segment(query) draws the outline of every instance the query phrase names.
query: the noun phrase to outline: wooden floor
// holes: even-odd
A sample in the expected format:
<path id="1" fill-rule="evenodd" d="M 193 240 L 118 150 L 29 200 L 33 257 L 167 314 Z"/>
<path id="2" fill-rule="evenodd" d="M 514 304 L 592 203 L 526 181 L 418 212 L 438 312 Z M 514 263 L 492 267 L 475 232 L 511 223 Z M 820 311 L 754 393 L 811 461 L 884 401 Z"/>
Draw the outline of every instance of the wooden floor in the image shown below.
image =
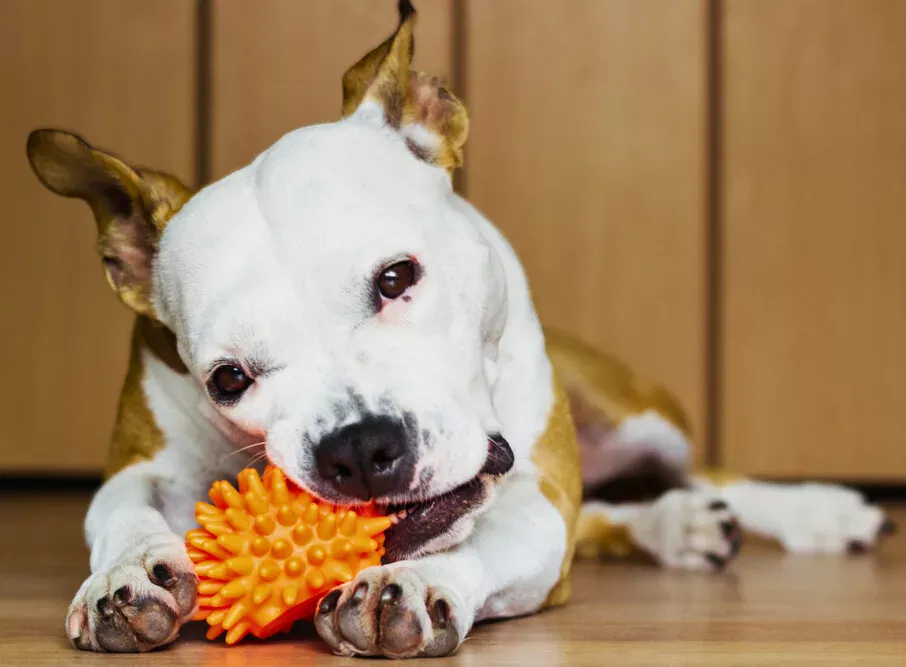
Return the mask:
<path id="1" fill-rule="evenodd" d="M 849 558 L 792 558 L 764 545 L 750 544 L 729 572 L 719 575 L 668 573 L 643 564 L 581 564 L 577 567 L 575 600 L 566 608 L 528 618 L 480 626 L 447 665 L 655 665 L 659 666 L 762 665 L 906 665 L 906 538 L 901 531 L 876 554 Z M 0 666 L 129 665 L 211 665 L 265 667 L 272 665 L 361 665 L 366 663 L 332 657 L 309 629 L 277 641 L 244 643 L 234 648 L 206 641 L 198 624 L 191 624 L 173 647 L 138 657 L 80 653 L 68 647 L 62 628 L 68 602 L 87 572 L 87 554 L 82 545 L 80 522 L 88 501 L 84 493 L 57 493 L 42 497 L 6 492 L 0 498 Z M 902 526 L 906 521 L 906 509 L 894 512 Z"/>

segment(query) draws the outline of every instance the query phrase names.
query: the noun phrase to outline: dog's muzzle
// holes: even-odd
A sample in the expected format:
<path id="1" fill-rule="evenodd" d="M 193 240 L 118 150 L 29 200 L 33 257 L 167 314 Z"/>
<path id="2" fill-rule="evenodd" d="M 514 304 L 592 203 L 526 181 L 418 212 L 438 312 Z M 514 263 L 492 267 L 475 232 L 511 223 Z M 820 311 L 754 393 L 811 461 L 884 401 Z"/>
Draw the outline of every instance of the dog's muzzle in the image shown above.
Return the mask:
<path id="1" fill-rule="evenodd" d="M 364 501 L 373 500 L 380 512 L 391 516 L 395 524 L 386 532 L 384 561 L 389 562 L 417 555 L 425 545 L 449 531 L 458 520 L 479 510 L 486 504 L 494 481 L 509 472 L 514 463 L 514 455 L 507 441 L 499 434 L 489 435 L 486 461 L 473 478 L 451 490 L 437 496 L 402 502 L 392 502 L 384 499 L 406 497 L 412 493 L 412 483 L 417 455 L 417 444 L 407 437 L 407 430 L 401 422 L 385 417 L 369 417 L 361 421 L 347 426 L 323 438 L 315 448 L 315 458 L 319 475 L 339 497 Z"/>
<path id="2" fill-rule="evenodd" d="M 385 534 L 385 551 L 384 562 L 393 562 L 417 555 L 425 545 L 448 532 L 463 517 L 476 513 L 486 505 L 494 481 L 509 472 L 514 463 L 514 455 L 507 441 L 497 433 L 488 439 L 488 454 L 485 464 L 474 478 L 448 492 L 436 497 L 413 503 L 379 505 L 379 509 L 393 518 L 394 524 Z"/>

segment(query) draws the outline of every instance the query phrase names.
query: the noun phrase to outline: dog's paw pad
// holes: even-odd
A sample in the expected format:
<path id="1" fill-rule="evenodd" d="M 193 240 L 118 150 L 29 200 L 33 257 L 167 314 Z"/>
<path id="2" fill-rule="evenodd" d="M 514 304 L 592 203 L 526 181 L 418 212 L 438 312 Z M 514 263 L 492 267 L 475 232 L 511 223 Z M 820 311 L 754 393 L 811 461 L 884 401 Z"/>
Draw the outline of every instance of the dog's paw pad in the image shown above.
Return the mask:
<path id="1" fill-rule="evenodd" d="M 726 502 L 706 492 L 693 489 L 678 489 L 669 492 L 660 498 L 635 521 L 630 526 L 633 535 L 640 545 L 666 567 L 695 570 L 716 571 L 722 570 L 739 553 L 742 542 L 742 532 L 739 522 Z"/>
<path id="2" fill-rule="evenodd" d="M 330 593 L 320 602 L 315 621 L 317 631 L 338 655 L 376 655 L 399 658 L 408 657 L 437 657 L 451 654 L 460 644 L 452 603 L 440 592 L 427 585 L 416 572 L 406 567 L 380 568 L 365 570 L 352 582 Z"/>
<path id="3" fill-rule="evenodd" d="M 194 613 L 197 583 L 190 563 L 185 556 L 167 561 L 152 561 L 146 565 L 143 559 L 126 560 L 105 571 L 94 574 L 86 580 L 71 605 L 66 623 L 67 635 L 75 648 L 103 652 L 144 652 L 170 642 L 177 637 L 179 627 Z"/>

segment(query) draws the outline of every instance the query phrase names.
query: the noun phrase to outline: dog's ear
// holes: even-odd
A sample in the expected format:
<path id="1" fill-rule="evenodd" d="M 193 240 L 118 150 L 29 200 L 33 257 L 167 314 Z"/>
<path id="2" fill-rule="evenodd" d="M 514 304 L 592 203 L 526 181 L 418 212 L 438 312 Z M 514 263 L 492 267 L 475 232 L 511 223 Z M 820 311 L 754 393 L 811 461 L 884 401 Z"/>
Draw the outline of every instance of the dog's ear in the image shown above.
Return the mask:
<path id="1" fill-rule="evenodd" d="M 154 309 L 151 300 L 151 273 L 161 234 L 168 221 L 191 196 L 191 191 L 176 178 L 168 174 L 130 167 L 120 160 L 93 147 L 76 135 L 65 131 L 41 129 L 30 133 L 27 143 L 27 153 L 30 164 L 37 177 L 48 189 L 64 197 L 80 198 L 89 204 L 95 217 L 98 235 L 97 247 L 102 259 L 108 282 L 124 303 L 138 313 L 154 318 Z"/>
<path id="2" fill-rule="evenodd" d="M 367 54 L 347 71 L 343 78 L 343 116 L 360 115 L 364 117 L 373 116 L 377 110 L 383 122 L 402 133 L 409 147 L 418 158 L 451 171 L 462 165 L 462 151 L 468 132 L 468 117 L 465 107 L 449 90 L 441 79 L 410 70 L 414 48 L 413 29 L 417 15 L 409 0 L 399 0 L 400 23 L 398 28 L 387 40 Z"/>

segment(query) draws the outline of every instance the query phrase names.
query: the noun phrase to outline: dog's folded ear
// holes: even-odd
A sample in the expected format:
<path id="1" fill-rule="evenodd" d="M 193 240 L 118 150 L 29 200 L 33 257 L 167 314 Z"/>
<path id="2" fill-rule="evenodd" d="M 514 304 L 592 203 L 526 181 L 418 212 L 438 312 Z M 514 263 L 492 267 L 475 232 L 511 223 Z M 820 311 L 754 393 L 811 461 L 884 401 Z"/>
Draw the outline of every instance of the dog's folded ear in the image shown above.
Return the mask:
<path id="1" fill-rule="evenodd" d="M 387 40 L 367 54 L 347 71 L 343 78 L 343 116 L 360 116 L 365 119 L 377 118 L 402 134 L 413 153 L 419 158 L 450 171 L 462 165 L 462 151 L 468 132 L 468 117 L 465 107 L 449 90 L 440 78 L 410 71 L 415 43 L 413 33 L 416 13 L 409 0 L 399 0 L 400 23 L 398 28 Z"/>
<path id="2" fill-rule="evenodd" d="M 138 313 L 154 318 L 154 309 L 151 300 L 151 272 L 161 233 L 169 220 L 191 196 L 191 191 L 173 176 L 158 172 L 133 168 L 116 158 L 92 147 L 78 136 L 64 131 L 43 129 L 31 132 L 27 142 L 27 155 L 32 168 L 39 179 L 47 188 L 61 196 L 79 198 L 87 202 L 93 211 L 97 226 L 98 238 L 97 247 L 102 258 L 108 282 L 123 302 Z"/>

